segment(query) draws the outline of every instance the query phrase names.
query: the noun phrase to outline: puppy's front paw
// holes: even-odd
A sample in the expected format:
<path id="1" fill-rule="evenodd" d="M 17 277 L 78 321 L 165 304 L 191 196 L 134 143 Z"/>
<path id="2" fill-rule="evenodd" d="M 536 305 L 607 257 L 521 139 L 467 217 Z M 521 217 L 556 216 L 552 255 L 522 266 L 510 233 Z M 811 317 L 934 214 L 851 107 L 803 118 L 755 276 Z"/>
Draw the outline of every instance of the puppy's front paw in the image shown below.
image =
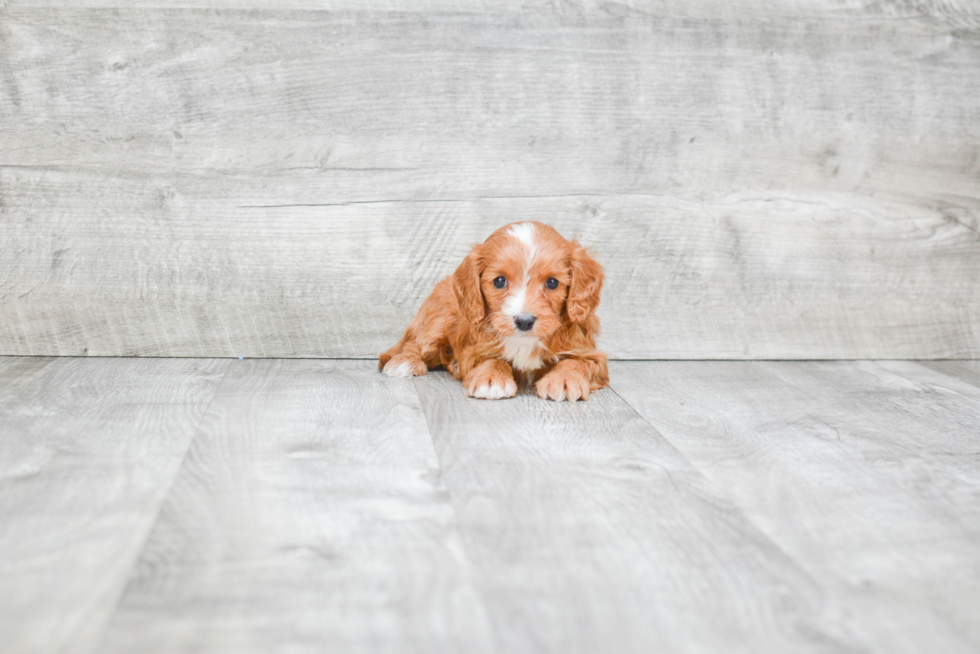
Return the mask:
<path id="1" fill-rule="evenodd" d="M 395 355 L 384 366 L 383 373 L 391 377 L 408 377 L 425 375 L 427 372 L 427 367 L 422 359 L 418 355 L 407 353 Z"/>
<path id="2" fill-rule="evenodd" d="M 587 400 L 590 392 L 590 385 L 585 376 L 575 370 L 564 370 L 556 368 L 537 381 L 535 387 L 539 397 L 558 401 L 569 400 L 567 401 Z"/>
<path id="3" fill-rule="evenodd" d="M 510 398 L 516 396 L 517 386 L 515 381 L 511 376 L 495 370 L 475 373 L 464 384 L 470 397 L 482 399 L 497 399 Z"/>

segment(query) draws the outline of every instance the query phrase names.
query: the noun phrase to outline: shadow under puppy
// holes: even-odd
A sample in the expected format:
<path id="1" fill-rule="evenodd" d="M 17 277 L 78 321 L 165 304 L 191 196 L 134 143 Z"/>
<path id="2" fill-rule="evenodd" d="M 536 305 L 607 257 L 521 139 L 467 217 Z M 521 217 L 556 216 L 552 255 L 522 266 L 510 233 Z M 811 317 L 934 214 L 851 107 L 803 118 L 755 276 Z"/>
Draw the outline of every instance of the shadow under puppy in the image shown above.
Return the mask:
<path id="1" fill-rule="evenodd" d="M 609 385 L 607 355 L 595 348 L 600 322 L 595 315 L 604 278 L 603 269 L 576 240 L 568 241 L 549 225 L 536 222 L 520 222 L 500 228 L 482 244 L 475 246 L 453 275 L 440 281 L 423 304 L 398 343 L 379 357 L 379 368 L 390 377 L 425 375 L 428 369 L 443 366 L 461 380 L 470 397 L 489 399 L 513 398 L 519 383 L 534 384 L 538 396 L 560 401 L 587 399 L 590 392 Z"/>

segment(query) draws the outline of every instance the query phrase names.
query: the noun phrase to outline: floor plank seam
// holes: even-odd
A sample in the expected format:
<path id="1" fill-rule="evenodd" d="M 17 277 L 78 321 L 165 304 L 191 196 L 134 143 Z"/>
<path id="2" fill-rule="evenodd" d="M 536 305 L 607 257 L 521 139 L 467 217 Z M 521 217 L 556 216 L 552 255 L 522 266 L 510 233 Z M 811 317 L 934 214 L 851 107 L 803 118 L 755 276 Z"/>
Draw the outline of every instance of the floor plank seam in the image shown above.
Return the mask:
<path id="1" fill-rule="evenodd" d="M 811 567 L 806 561 L 791 554 L 776 538 L 777 534 L 772 534 L 755 521 L 746 511 L 744 507 L 732 500 L 733 504 L 739 507 L 749 521 L 777 548 L 798 565 L 802 571 L 812 578 L 818 580 L 811 573 Z M 837 433 L 839 438 L 840 430 L 827 419 L 815 416 L 806 406 L 798 401 L 790 399 L 787 402 L 817 423 Z M 895 360 L 863 359 L 867 362 L 882 370 L 900 377 L 914 384 L 922 384 L 922 382 L 880 365 L 878 361 L 911 361 L 909 360 Z M 776 373 L 782 383 L 795 389 L 802 394 L 807 393 L 805 388 L 783 375 Z M 821 588 L 837 597 L 837 593 L 834 588 L 820 583 Z M 760 364 L 773 363 L 796 363 L 794 362 L 782 362 L 750 361 L 749 364 L 754 367 Z M 889 400 L 894 407 L 900 412 L 905 411 L 901 405 Z M 960 393 L 960 397 L 964 400 L 975 400 Z M 955 376 L 943 375 L 954 381 L 960 381 Z M 922 366 L 925 371 L 936 372 L 929 368 Z M 837 447 L 850 456 L 838 443 Z"/>
<path id="2" fill-rule="evenodd" d="M 412 377 L 412 385 L 422 413 L 433 454 L 438 467 L 437 483 L 445 493 L 453 519 L 453 528 L 469 571 L 472 576 L 474 590 L 479 598 L 484 613 L 487 617 L 492 632 L 494 622 L 492 618 L 491 605 L 486 596 L 483 586 L 479 581 L 478 566 L 474 560 L 463 531 L 460 527 L 461 521 L 454 497 L 450 488 L 445 482 L 443 476 L 443 460 L 436 445 L 429 417 L 424 408 L 422 398 L 417 385 L 418 377 Z M 497 652 L 496 637 L 494 637 L 494 642 L 491 646 L 491 651 Z"/>
<path id="3" fill-rule="evenodd" d="M 702 478 L 710 491 L 728 502 L 744 521 L 757 531 L 758 536 L 764 539 L 773 549 L 777 551 L 803 575 L 826 594 L 827 601 L 842 609 L 848 605 L 846 601 L 834 587 L 824 584 L 822 579 L 814 575 L 804 561 L 795 555 L 780 542 L 751 515 L 747 508 L 733 498 L 717 480 L 683 453 L 669 438 L 611 386 L 607 387 L 628 406 L 639 418 L 664 439 Z"/>
<path id="4" fill-rule="evenodd" d="M 871 605 L 899 621 L 946 599 L 933 583 L 955 563 L 971 570 L 976 564 L 975 548 L 968 546 L 975 529 L 976 468 L 970 446 L 976 442 L 977 395 L 973 384 L 963 384 L 957 367 L 932 366 L 904 359 L 892 364 L 870 359 L 855 363 L 812 363 L 748 361 L 736 365 L 719 363 L 688 375 L 686 365 L 647 366 L 631 363 L 620 367 L 622 393 L 633 398 L 638 412 L 698 462 L 694 466 L 711 480 L 726 484 L 732 496 L 720 491 L 758 531 L 819 589 L 828 607 L 861 632 L 868 623 L 860 615 Z M 953 610 L 928 625 L 957 646 L 943 646 L 944 651 L 974 651 L 959 647 L 977 636 L 975 630 L 961 629 L 964 617 Z M 941 452 L 942 446 L 929 438 L 931 428 L 940 436 L 947 425 L 961 437 L 957 447 Z M 971 594 L 978 588 L 970 578 L 949 582 L 950 593 Z M 919 582 L 901 575 L 921 564 L 926 582 L 907 595 Z M 963 375 L 976 382 L 972 363 Z"/>
<path id="5" fill-rule="evenodd" d="M 952 381 L 954 383 L 966 385 L 977 390 L 978 398 L 966 396 L 960 393 L 965 399 L 976 401 L 980 396 L 980 384 L 968 379 L 958 376 L 924 365 L 918 360 L 905 360 L 915 365 L 923 371 L 928 371 L 933 374 L 937 374 Z M 921 381 L 917 381 L 906 374 L 891 369 L 880 365 L 879 361 L 885 360 L 874 360 L 875 365 L 882 369 L 899 376 L 913 383 L 922 383 Z"/>
<path id="6" fill-rule="evenodd" d="M 615 389 L 611 384 L 606 388 L 619 398 L 633 413 L 656 433 L 664 439 L 676 453 L 679 457 L 683 459 L 705 479 L 708 480 L 704 472 L 699 468 L 664 434 L 629 402 L 619 393 Z"/>
<path id="7" fill-rule="evenodd" d="M 177 466 L 165 492 L 161 495 L 159 503 L 156 509 L 156 514 L 143 535 L 141 544 L 137 549 L 128 573 L 110 612 L 98 640 L 98 644 L 91 652 L 97 652 L 102 651 L 108 630 L 119 609 L 129 584 L 132 579 L 134 570 L 141 560 L 144 552 L 152 534 L 159 520 L 160 514 L 167 500 L 171 493 L 189 454 L 201 430 L 201 426 L 207 417 L 209 413 L 214 400 L 218 395 L 235 360 L 229 360 L 227 365 L 206 407 L 197 423 Z"/>
<path id="8" fill-rule="evenodd" d="M 374 361 L 270 360 L 84 361 L 83 357 L 17 357 L 0 365 L 0 422 L 10 426 L 0 478 L 9 491 L 10 538 L 2 543 L 14 592 L 0 594 L 1 634 L 10 651 L 240 652 L 334 644 L 340 651 L 605 651 L 611 638 L 625 651 L 645 652 L 656 642 L 670 649 L 773 651 L 923 651 L 974 652 L 980 635 L 970 609 L 980 595 L 976 569 L 980 364 L 865 359 L 859 362 L 613 362 L 613 384 L 580 403 L 542 401 L 528 386 L 512 401 L 473 401 L 448 371 L 396 382 L 377 373 Z"/>

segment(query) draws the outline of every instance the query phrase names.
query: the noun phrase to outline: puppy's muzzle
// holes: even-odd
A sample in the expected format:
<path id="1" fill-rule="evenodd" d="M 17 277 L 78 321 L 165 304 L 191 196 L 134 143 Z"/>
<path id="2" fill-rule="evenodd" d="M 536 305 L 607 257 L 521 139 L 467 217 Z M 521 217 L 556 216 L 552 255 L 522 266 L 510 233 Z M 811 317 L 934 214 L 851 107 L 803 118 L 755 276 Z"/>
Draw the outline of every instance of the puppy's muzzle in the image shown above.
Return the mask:
<path id="1" fill-rule="evenodd" d="M 515 326 L 521 331 L 530 331 L 533 327 L 537 317 L 527 314 L 520 314 L 514 317 Z"/>

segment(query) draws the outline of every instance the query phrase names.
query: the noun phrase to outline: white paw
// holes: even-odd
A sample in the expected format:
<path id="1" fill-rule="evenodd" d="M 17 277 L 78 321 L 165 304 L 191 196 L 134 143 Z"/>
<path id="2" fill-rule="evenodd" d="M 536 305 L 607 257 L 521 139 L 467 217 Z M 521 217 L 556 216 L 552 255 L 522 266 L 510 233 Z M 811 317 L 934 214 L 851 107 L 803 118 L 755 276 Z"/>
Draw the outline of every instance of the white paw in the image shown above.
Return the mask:
<path id="1" fill-rule="evenodd" d="M 470 396 L 479 399 L 497 399 L 510 398 L 516 396 L 517 387 L 516 382 L 512 379 L 492 379 L 482 381 L 474 386 L 470 392 Z"/>
<path id="2" fill-rule="evenodd" d="M 558 401 L 568 401 L 587 400 L 590 393 L 590 386 L 588 380 L 580 374 L 568 371 L 562 371 L 556 369 L 546 375 L 536 383 L 536 389 L 539 397 Z"/>
<path id="3" fill-rule="evenodd" d="M 383 373 L 390 377 L 407 377 L 418 376 L 426 374 L 427 369 L 423 361 L 416 357 L 407 357 L 400 355 L 390 360 L 384 367 Z"/>

